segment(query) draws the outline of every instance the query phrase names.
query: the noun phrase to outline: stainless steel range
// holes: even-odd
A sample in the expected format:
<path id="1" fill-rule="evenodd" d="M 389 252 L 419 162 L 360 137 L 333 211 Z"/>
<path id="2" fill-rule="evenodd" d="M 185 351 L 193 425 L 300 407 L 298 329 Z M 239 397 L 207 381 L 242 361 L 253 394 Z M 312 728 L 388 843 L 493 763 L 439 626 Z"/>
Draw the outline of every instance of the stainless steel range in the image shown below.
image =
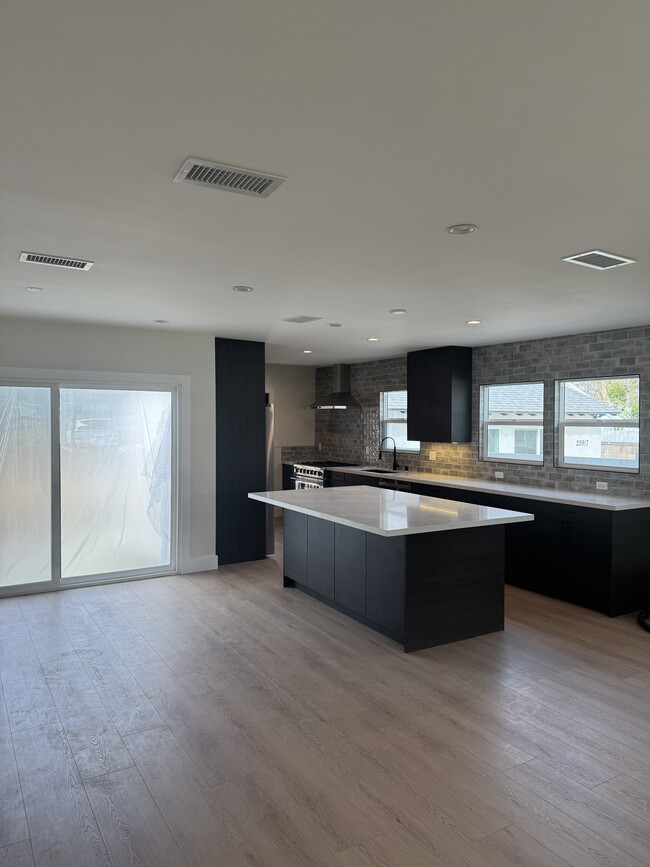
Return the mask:
<path id="1" fill-rule="evenodd" d="M 312 462 L 304 464 L 293 464 L 293 471 L 292 479 L 295 490 L 322 488 L 325 484 L 325 470 L 330 467 L 352 466 L 348 463 L 332 461 L 324 461 L 322 462 Z"/>

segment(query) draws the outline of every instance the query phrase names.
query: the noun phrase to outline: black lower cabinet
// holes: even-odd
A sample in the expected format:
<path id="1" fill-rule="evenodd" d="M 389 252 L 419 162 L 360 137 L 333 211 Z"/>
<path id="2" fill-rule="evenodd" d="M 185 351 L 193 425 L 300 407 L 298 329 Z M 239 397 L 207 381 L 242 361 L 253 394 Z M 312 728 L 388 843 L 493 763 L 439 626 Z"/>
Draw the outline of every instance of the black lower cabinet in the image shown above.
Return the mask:
<path id="1" fill-rule="evenodd" d="M 367 533 L 366 614 L 367 618 L 390 632 L 403 636 L 406 551 L 407 537 L 397 537 L 389 538 Z"/>
<path id="2" fill-rule="evenodd" d="M 303 514 L 285 509 L 284 514 L 284 573 L 285 579 L 300 581 L 306 580 L 308 563 L 307 554 L 307 530 L 308 516 Z"/>
<path id="3" fill-rule="evenodd" d="M 344 608 L 361 616 L 366 615 L 366 533 L 360 530 L 342 525 L 335 524 L 334 562 L 335 582 L 334 597 L 335 601 Z"/>
<path id="4" fill-rule="evenodd" d="M 335 547 L 335 526 L 332 522 L 309 516 L 307 526 L 307 586 L 314 592 L 327 599 L 334 599 L 335 561 L 334 553 Z"/>
<path id="5" fill-rule="evenodd" d="M 403 644 L 405 652 L 409 652 L 503 629 L 503 595 L 504 530 L 503 525 L 393 537 L 386 537 L 285 510 L 285 549 L 284 586 L 297 588 Z"/>
<path id="6" fill-rule="evenodd" d="M 535 520 L 528 525 L 526 544 L 527 567 L 522 572 L 520 586 L 577 604 L 613 616 L 629 613 L 650 605 L 650 548 L 646 542 L 650 533 L 650 516 L 647 509 L 612 511 L 582 507 L 575 507 L 529 501 L 529 511 L 535 515 Z"/>
<path id="7" fill-rule="evenodd" d="M 507 583 L 577 604 L 613 616 L 629 613 L 650 606 L 650 509 L 610 510 L 568 505 L 482 492 L 416 483 L 412 487 L 413 493 L 534 514 L 534 521 L 505 526 L 505 579 Z"/>
<path id="8" fill-rule="evenodd" d="M 294 475 L 293 465 L 284 463 L 282 465 L 282 490 L 294 490 L 293 474 Z"/>

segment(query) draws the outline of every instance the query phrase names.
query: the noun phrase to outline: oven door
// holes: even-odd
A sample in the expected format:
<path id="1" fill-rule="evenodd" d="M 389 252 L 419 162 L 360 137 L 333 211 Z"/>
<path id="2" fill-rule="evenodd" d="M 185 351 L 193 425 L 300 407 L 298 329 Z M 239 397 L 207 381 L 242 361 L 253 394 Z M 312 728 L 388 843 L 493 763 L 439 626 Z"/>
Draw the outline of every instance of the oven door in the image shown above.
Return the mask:
<path id="1" fill-rule="evenodd" d="M 324 486 L 321 481 L 313 478 L 302 478 L 298 476 L 293 476 L 292 480 L 294 484 L 294 489 L 297 490 L 318 489 Z"/>

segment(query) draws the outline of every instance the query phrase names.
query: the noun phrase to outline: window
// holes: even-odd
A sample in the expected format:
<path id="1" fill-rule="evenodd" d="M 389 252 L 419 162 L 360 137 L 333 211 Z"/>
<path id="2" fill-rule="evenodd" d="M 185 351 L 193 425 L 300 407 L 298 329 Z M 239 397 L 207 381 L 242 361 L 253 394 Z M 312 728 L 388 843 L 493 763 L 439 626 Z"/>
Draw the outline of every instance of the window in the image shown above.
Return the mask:
<path id="1" fill-rule="evenodd" d="M 481 386 L 481 393 L 481 456 L 481 460 L 527 463 L 543 463 L 543 409 L 544 387 L 542 382 Z"/>
<path id="2" fill-rule="evenodd" d="M 639 472 L 639 376 L 601 379 L 590 379 L 556 382 L 557 429 L 558 466 L 597 469 L 624 472 Z"/>
<path id="3" fill-rule="evenodd" d="M 387 436 L 393 437 L 398 451 L 420 452 L 420 441 L 407 440 L 407 391 L 400 391 L 380 392 L 380 417 L 381 425 L 380 429 L 381 439 Z"/>

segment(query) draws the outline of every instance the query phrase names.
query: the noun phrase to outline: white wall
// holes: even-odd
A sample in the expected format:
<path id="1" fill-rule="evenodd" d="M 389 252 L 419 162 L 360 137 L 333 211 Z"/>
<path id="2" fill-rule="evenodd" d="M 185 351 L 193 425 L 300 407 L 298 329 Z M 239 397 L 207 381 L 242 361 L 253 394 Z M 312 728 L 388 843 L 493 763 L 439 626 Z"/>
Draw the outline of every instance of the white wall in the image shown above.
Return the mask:
<path id="1" fill-rule="evenodd" d="M 306 408 L 315 398 L 315 368 L 302 366 L 267 364 L 265 378 L 269 400 L 274 406 L 275 431 L 274 444 L 274 461 L 275 489 L 281 489 L 281 448 L 291 446 L 315 446 L 315 411 Z"/>
<path id="2" fill-rule="evenodd" d="M 270 393 L 270 401 L 275 407 L 275 446 L 313 446 L 315 442 L 315 412 L 306 408 L 315 398 L 315 368 L 302 366 L 266 364 L 266 391 Z"/>
<path id="3" fill-rule="evenodd" d="M 215 402 L 214 339 L 213 335 L 169 331 L 88 325 L 65 322 L 2 318 L 0 322 L 0 367 L 96 371 L 106 372 L 181 375 L 191 377 L 190 441 L 191 467 L 189 482 L 189 569 L 213 568 L 216 564 L 215 551 Z"/>

